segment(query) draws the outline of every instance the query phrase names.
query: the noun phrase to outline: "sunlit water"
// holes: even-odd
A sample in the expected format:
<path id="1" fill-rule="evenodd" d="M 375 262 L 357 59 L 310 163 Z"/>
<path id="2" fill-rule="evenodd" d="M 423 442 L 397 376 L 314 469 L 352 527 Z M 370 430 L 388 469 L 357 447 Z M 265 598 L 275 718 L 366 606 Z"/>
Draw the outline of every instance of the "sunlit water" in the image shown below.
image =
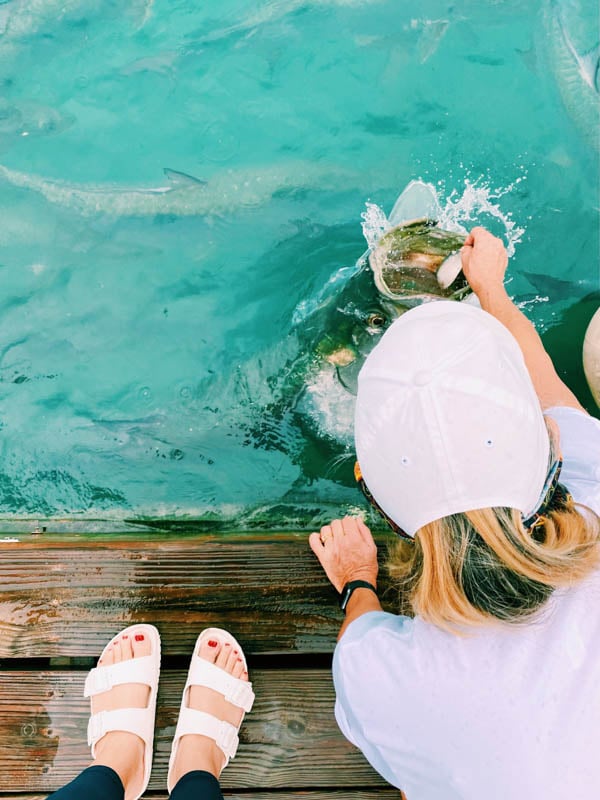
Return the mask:
<path id="1" fill-rule="evenodd" d="M 228 0 L 216 4 L 150 0 L 11 0 L 0 5 L 0 348 L 1 436 L 0 512 L 6 516 L 216 517 L 241 527 L 263 524 L 303 526 L 359 503 L 351 479 L 351 396 L 341 390 L 333 372 L 311 370 L 311 345 L 319 339 L 318 298 L 341 289 L 366 247 L 362 225 L 371 236 L 406 183 L 418 177 L 436 186 L 444 223 L 487 224 L 510 243 L 509 291 L 539 327 L 562 372 L 591 409 L 579 364 L 584 325 L 598 303 L 598 207 L 597 92 L 570 63 L 559 34 L 567 26 L 574 51 L 585 55 L 596 44 L 598 25 L 594 3 L 352 0 Z M 203 183 L 164 173 L 165 168 L 193 176 Z"/>

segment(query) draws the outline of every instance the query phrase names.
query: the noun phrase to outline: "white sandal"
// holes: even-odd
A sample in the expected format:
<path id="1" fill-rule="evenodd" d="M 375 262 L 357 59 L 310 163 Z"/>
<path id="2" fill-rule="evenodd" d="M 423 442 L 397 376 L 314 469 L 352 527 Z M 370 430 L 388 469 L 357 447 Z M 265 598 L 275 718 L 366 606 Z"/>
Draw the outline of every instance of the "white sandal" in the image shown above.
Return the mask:
<path id="1" fill-rule="evenodd" d="M 151 625 L 141 624 L 128 627 L 115 636 L 104 649 L 100 658 L 104 657 L 111 645 L 125 634 L 131 637 L 141 633 L 151 642 L 152 652 L 147 656 L 133 658 L 106 666 L 99 666 L 91 670 L 85 681 L 84 696 L 91 697 L 108 691 L 115 686 L 126 684 L 144 684 L 150 688 L 150 696 L 146 708 L 121 708 L 109 711 L 105 710 L 92 715 L 88 724 L 88 743 L 95 759 L 96 743 L 107 733 L 117 731 L 132 733 L 138 736 L 145 744 L 143 789 L 133 798 L 127 796 L 125 800 L 139 800 L 148 786 L 152 765 L 156 704 L 161 654 L 160 637 L 157 629 Z"/>
<path id="2" fill-rule="evenodd" d="M 214 639 L 223 645 L 227 643 L 237 650 L 247 672 L 247 664 L 243 651 L 234 637 L 226 631 L 218 628 L 209 628 L 202 632 L 196 642 L 182 699 L 177 727 L 173 741 L 168 774 L 167 787 L 170 794 L 173 790 L 173 772 L 179 741 L 184 735 L 201 735 L 213 739 L 226 758 L 223 770 L 236 754 L 239 742 L 238 734 L 243 718 L 237 727 L 205 712 L 187 707 L 188 689 L 192 686 L 200 686 L 209 688 L 223 695 L 227 702 L 242 709 L 247 713 L 251 710 L 255 698 L 251 682 L 237 678 L 198 655 L 199 648 L 206 639 Z"/>

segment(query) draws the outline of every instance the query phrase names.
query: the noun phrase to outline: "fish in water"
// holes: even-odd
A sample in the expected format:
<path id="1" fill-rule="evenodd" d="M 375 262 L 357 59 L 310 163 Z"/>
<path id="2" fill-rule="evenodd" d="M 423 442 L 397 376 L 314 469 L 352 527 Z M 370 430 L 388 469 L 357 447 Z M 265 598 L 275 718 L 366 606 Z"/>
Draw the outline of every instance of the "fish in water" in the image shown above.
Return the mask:
<path id="1" fill-rule="evenodd" d="M 0 141 L 11 138 L 18 137 L 56 135 L 74 125 L 75 119 L 72 115 L 61 112 L 53 108 L 29 101 L 21 100 L 13 103 L 5 99 L 0 99 Z"/>
<path id="2" fill-rule="evenodd" d="M 0 179 L 14 186 L 32 190 L 44 196 L 48 202 L 74 211 L 84 216 L 103 214 L 114 216 L 143 216 L 172 215 L 177 216 L 222 215 L 238 209 L 261 206 L 279 193 L 310 188 L 325 190 L 330 186 L 335 187 L 342 175 L 341 170 L 334 170 L 308 162 L 293 162 L 261 169 L 225 170 L 215 174 L 205 181 L 175 170 L 164 169 L 169 185 L 155 188 L 129 188 L 90 184 L 72 184 L 12 170 L 0 164 Z"/>
<path id="3" fill-rule="evenodd" d="M 349 444 L 351 440 L 353 397 L 356 393 L 358 374 L 365 359 L 389 325 L 414 305 L 439 299 L 463 300 L 473 296 L 461 269 L 459 251 L 465 240 L 464 234 L 441 229 L 431 216 L 437 207 L 437 199 L 433 189 L 426 184 L 417 181 L 411 183 L 398 199 L 390 218 L 393 227 L 382 234 L 372 248 L 362 257 L 341 288 L 333 280 L 331 293 L 318 303 L 313 313 L 298 321 L 299 334 L 306 342 L 303 349 L 313 352 L 313 361 L 305 379 L 306 389 L 301 400 L 303 412 L 313 419 L 321 431 Z M 404 215 L 416 212 L 426 215 L 415 220 L 407 220 Z M 332 395 L 335 391 L 339 396 L 333 404 Z"/>
<path id="4" fill-rule="evenodd" d="M 600 136 L 598 132 L 600 120 L 600 47 L 597 20 L 597 4 L 575 2 L 567 3 L 556 0 L 547 0 L 543 12 L 545 38 L 544 44 L 548 51 L 550 67 L 555 77 L 562 100 L 568 112 L 589 143 L 600 150 Z M 594 39 L 590 47 L 590 34 Z M 583 13 L 586 8 L 590 13 Z"/>
<path id="5" fill-rule="evenodd" d="M 66 20 L 81 20 L 105 10 L 107 5 L 100 0 L 12 0 L 6 3 L 1 3 L 0 18 L 0 50 L 9 42 L 27 38 L 41 31 L 47 33 Z M 141 28 L 148 20 L 152 13 L 153 0 L 128 0 L 124 7 L 118 9 L 120 13 L 131 15 L 139 20 L 137 29 Z"/>
<path id="6" fill-rule="evenodd" d="M 343 388 L 355 395 L 357 375 L 363 361 L 392 321 L 401 313 L 398 307 L 378 291 L 369 267 L 364 267 L 354 274 L 339 293 L 329 298 L 314 315 L 302 325 L 302 339 L 318 343 L 313 350 L 318 370 L 324 362 L 335 370 L 339 382 Z"/>
<path id="7" fill-rule="evenodd" d="M 284 451 L 302 470 L 294 491 L 307 482 L 324 476 L 342 484 L 351 482 L 351 470 L 347 467 L 352 451 L 354 409 L 358 375 L 364 361 L 390 324 L 417 300 L 426 301 L 447 296 L 447 288 L 438 283 L 434 273 L 462 244 L 464 237 L 451 231 L 442 232 L 433 222 L 437 214 L 442 214 L 434 187 L 414 181 L 400 197 L 385 224 L 374 224 L 365 234 L 371 247 L 354 265 L 337 270 L 317 293 L 298 304 L 293 314 L 293 333 L 277 345 L 269 359 L 263 353 L 257 368 L 243 368 L 243 376 L 255 376 L 244 400 L 236 404 L 236 409 L 246 409 L 248 419 L 235 418 L 235 431 L 242 431 L 253 447 Z M 368 257 L 385 245 L 385 237 L 404 232 L 402 258 L 409 261 L 414 255 L 414 262 L 394 284 L 394 297 L 379 290 Z M 210 389 L 218 406 L 219 398 L 230 393 L 221 382 L 212 381 Z M 315 259 L 323 252 L 324 242 L 313 248 Z M 236 375 L 224 373 L 220 381 L 234 381 Z M 420 218 L 417 226 L 414 217 Z"/>
<path id="8" fill-rule="evenodd" d="M 36 32 L 45 19 L 59 18 L 69 6 L 69 0 L 18 0 L 12 2 L 2 3 L 7 7 L 2 10 L 2 25 L 0 32 L 5 39 L 26 36 Z M 75 0 L 70 4 L 76 8 L 81 4 L 81 0 Z"/>
<path id="9" fill-rule="evenodd" d="M 238 34 L 245 35 L 252 35 L 263 26 L 277 22 L 295 13 L 300 12 L 312 7 L 345 6 L 354 7 L 381 3 L 385 0 L 272 0 L 261 5 L 246 16 L 233 23 L 209 32 L 198 30 L 191 33 L 189 37 L 196 47 Z"/>

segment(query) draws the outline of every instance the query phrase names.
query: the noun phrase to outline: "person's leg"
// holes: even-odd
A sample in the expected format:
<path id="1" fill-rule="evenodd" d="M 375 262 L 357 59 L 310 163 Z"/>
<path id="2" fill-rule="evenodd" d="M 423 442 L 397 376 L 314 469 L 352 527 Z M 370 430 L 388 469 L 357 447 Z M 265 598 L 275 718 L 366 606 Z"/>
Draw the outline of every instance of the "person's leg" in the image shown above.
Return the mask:
<path id="1" fill-rule="evenodd" d="M 52 800 L 123 800 L 126 789 L 129 797 L 135 796 L 141 789 L 144 777 L 144 743 L 136 734 L 121 731 L 109 731 L 96 743 L 94 762 L 69 784 L 51 795 Z M 125 708 L 143 708 L 147 706 L 150 695 L 150 687 L 144 684 L 129 683 L 118 685 L 91 698 L 91 709 L 93 714 Z M 150 655 L 152 651 L 152 643 L 141 632 L 130 637 L 126 632 L 116 638 L 97 665 L 103 667 Z"/>
<path id="2" fill-rule="evenodd" d="M 225 755 L 213 739 L 199 735 L 185 735 L 179 742 L 174 768 L 175 785 L 171 796 L 172 800 L 222 800 L 218 779 L 225 763 Z M 203 686 L 192 686 L 189 691 L 188 706 L 194 709 L 202 711 L 237 727 L 245 714 L 242 709 L 226 701 L 223 694 Z M 248 676 L 240 653 L 229 645 L 209 639 L 200 644 L 198 655 L 237 678 L 247 682 Z"/>
<path id="3" fill-rule="evenodd" d="M 96 743 L 95 759 L 92 765 L 108 767 L 118 774 L 128 796 L 135 796 L 140 790 L 144 776 L 144 743 L 139 737 L 131 733 L 120 731 L 111 731 Z M 146 684 L 132 684 L 116 685 L 108 691 L 97 695 L 91 698 L 91 709 L 93 714 L 123 708 L 143 708 L 147 706 L 151 690 Z M 152 648 L 147 636 L 139 633 L 132 637 L 124 633 L 116 640 L 99 662 L 99 666 L 107 666 L 131 659 L 150 655 Z"/>
<path id="4" fill-rule="evenodd" d="M 115 771 L 105 766 L 92 766 L 85 770 L 70 783 L 52 794 L 47 800 L 87 800 L 124 800 L 124 789 L 121 780 Z"/>
<path id="5" fill-rule="evenodd" d="M 194 770 L 183 775 L 175 786 L 171 795 L 171 800 L 223 800 L 223 797 L 218 779 L 210 772 L 199 770 Z"/>

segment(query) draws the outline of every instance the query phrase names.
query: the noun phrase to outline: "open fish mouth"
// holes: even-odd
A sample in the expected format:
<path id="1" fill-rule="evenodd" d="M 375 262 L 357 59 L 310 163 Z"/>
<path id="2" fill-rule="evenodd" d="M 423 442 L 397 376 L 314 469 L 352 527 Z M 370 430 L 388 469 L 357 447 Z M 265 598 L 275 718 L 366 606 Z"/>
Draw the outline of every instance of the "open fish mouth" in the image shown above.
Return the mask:
<path id="1" fill-rule="evenodd" d="M 407 308 L 432 299 L 444 299 L 461 300 L 472 291 L 462 271 L 460 252 L 466 238 L 463 234 L 442 230 L 434 219 L 420 218 L 396 226 L 383 236 L 369 256 L 369 261 L 377 288 L 382 295 Z"/>

